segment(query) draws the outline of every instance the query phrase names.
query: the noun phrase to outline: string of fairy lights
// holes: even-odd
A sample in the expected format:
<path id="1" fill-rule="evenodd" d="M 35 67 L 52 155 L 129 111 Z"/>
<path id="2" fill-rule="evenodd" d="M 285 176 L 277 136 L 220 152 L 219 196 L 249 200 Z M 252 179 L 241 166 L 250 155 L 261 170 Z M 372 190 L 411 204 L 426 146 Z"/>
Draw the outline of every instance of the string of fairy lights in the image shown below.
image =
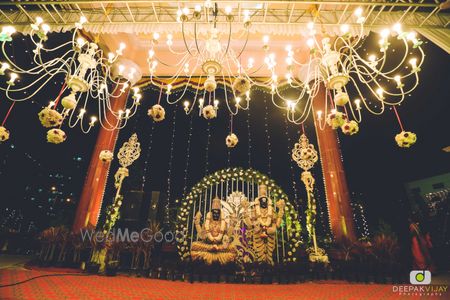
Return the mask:
<path id="1" fill-rule="evenodd" d="M 247 128 L 248 138 L 247 137 L 248 145 L 248 168 L 251 168 L 252 166 L 252 158 L 251 154 L 252 146 L 251 127 L 251 121 L 250 123 L 251 117 L 250 110 L 251 109 L 247 110 L 247 121 L 246 119 L 247 124 Z"/>
<path id="2" fill-rule="evenodd" d="M 170 212 L 169 210 L 170 206 L 171 192 L 172 188 L 171 187 L 171 177 L 172 171 L 173 157 L 175 141 L 176 125 L 177 109 L 173 109 L 172 129 L 172 133 L 170 146 L 169 157 L 168 165 L 167 184 L 167 199 L 165 205 L 165 216 L 164 223 L 168 225 L 170 218 Z"/>
<path id="3" fill-rule="evenodd" d="M 182 196 L 184 197 L 187 193 L 187 188 L 188 174 L 190 161 L 191 143 L 193 128 L 193 122 L 194 114 L 191 114 L 189 124 L 187 143 L 186 154 L 186 161 L 184 173 L 184 181 L 183 192 Z"/>
<path id="4" fill-rule="evenodd" d="M 210 121 L 208 121 L 206 130 L 207 132 L 207 139 L 205 149 L 205 169 L 204 174 L 205 176 L 208 175 L 209 169 L 209 151 L 211 135 L 211 125 Z"/>
<path id="5" fill-rule="evenodd" d="M 142 177 L 142 181 L 141 190 L 143 191 L 145 190 L 145 186 L 147 179 L 147 171 L 149 168 L 149 164 L 148 164 L 152 150 L 153 142 L 153 131 L 154 133 L 155 122 L 152 122 L 152 123 L 148 137 L 149 139 L 147 151 L 146 156 L 144 162 L 143 172 Z"/>
<path id="6" fill-rule="evenodd" d="M 268 165 L 268 169 L 267 173 L 270 177 L 271 175 L 271 163 L 272 159 L 271 150 L 271 139 L 268 121 L 269 123 L 267 99 L 268 98 L 264 97 L 264 105 L 265 109 L 264 120 L 265 133 L 267 137 L 267 145 Z"/>
<path id="7" fill-rule="evenodd" d="M 291 177 L 293 194 L 294 195 L 294 199 L 293 203 L 297 204 L 297 209 L 300 209 L 301 205 L 301 201 L 298 196 L 297 184 L 294 167 L 295 162 L 293 160 L 291 156 L 289 156 L 289 165 Z M 288 143 L 287 144 L 287 153 L 290 153 L 292 147 L 293 147 L 294 143 L 292 143 L 292 140 L 289 133 L 289 129 L 288 122 L 287 118 L 284 118 L 285 128 L 285 132 L 287 139 Z"/>

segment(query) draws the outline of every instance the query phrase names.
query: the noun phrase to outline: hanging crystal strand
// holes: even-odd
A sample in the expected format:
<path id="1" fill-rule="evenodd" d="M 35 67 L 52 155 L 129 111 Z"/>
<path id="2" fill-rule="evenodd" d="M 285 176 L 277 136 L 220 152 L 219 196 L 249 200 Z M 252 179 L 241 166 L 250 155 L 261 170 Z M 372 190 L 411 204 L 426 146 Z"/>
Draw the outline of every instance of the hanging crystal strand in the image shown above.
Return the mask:
<path id="1" fill-rule="evenodd" d="M 169 210 L 170 206 L 171 190 L 171 177 L 173 160 L 174 146 L 175 142 L 176 124 L 176 119 L 177 109 L 175 109 L 173 113 L 173 114 L 172 136 L 170 150 L 168 167 L 167 188 L 167 201 L 165 207 L 165 219 L 163 223 L 168 224 L 170 219 Z"/>
<path id="2" fill-rule="evenodd" d="M 187 145 L 186 156 L 186 162 L 184 176 L 184 184 L 182 197 L 184 198 L 186 196 L 187 190 L 187 183 L 189 167 L 190 159 L 191 141 L 193 128 L 193 114 L 191 114 L 190 118 L 189 129 Z"/>
<path id="3" fill-rule="evenodd" d="M 265 96 L 264 98 L 265 114 L 264 119 L 264 123 L 265 131 L 267 138 L 267 144 L 268 164 L 268 170 L 267 174 L 271 177 L 271 159 L 272 161 L 271 154 L 271 139 L 269 130 L 268 117 L 268 109 L 267 100 Z"/>
<path id="4" fill-rule="evenodd" d="M 288 149 L 289 161 L 289 165 L 291 173 L 292 187 L 294 197 L 294 201 L 293 201 L 297 206 L 297 210 L 300 206 L 300 199 L 298 198 L 297 183 L 295 179 L 296 178 L 294 169 L 293 164 L 294 163 L 290 154 L 292 145 L 292 141 L 291 137 L 289 133 L 289 128 L 287 118 L 284 118 L 285 126 L 285 131 L 287 138 L 288 143 L 287 145 Z"/>
<path id="5" fill-rule="evenodd" d="M 148 147 L 145 160 L 144 163 L 143 174 L 142 179 L 142 183 L 141 190 L 144 191 L 145 189 L 145 185 L 147 178 L 147 171 L 149 167 L 149 164 L 148 164 L 150 157 L 152 149 L 153 139 L 153 135 L 155 124 L 155 122 L 152 122 L 152 124 L 149 135 L 149 140 Z"/>
<path id="6" fill-rule="evenodd" d="M 251 146 L 252 141 L 251 136 L 251 129 L 250 125 L 251 121 L 251 117 L 250 110 L 248 110 L 247 113 L 247 122 L 248 142 L 248 168 L 250 168 L 252 167 L 251 152 L 252 144 Z"/>
<path id="7" fill-rule="evenodd" d="M 207 140 L 205 150 L 205 170 L 204 175 L 207 176 L 209 171 L 209 147 L 211 135 L 210 127 L 211 125 L 210 121 L 208 121 L 207 126 Z"/>

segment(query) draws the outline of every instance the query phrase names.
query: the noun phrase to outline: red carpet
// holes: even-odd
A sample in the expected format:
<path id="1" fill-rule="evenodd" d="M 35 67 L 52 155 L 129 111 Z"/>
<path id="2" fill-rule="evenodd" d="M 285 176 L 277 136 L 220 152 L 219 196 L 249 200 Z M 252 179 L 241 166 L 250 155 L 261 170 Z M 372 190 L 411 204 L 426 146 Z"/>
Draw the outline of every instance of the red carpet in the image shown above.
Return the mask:
<path id="1" fill-rule="evenodd" d="M 13 286 L 0 288 L 0 299 L 127 299 L 196 300 L 203 299 L 214 300 L 218 299 L 233 300 L 248 299 L 252 300 L 281 299 L 285 300 L 302 299 L 355 299 L 417 299 L 420 297 L 406 296 L 399 296 L 392 292 L 392 285 L 372 285 L 337 283 L 309 283 L 285 285 L 260 285 L 189 283 L 120 276 L 114 277 L 109 277 L 92 275 L 82 276 L 71 274 L 67 276 L 46 276 Z M 2 269 L 0 273 L 0 286 L 25 280 L 37 276 L 58 274 L 39 270 L 32 270 Z M 434 299 L 445 299 L 442 297 L 428 297 Z"/>

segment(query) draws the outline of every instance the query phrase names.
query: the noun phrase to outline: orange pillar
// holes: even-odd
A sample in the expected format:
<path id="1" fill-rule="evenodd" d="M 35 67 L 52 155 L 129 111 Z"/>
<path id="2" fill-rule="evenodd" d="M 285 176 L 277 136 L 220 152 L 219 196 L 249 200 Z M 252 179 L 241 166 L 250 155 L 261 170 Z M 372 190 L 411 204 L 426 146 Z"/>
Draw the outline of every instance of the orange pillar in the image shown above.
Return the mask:
<path id="1" fill-rule="evenodd" d="M 102 150 L 109 150 L 113 152 L 119 131 L 118 129 L 110 130 L 100 127 L 96 143 L 88 169 L 87 174 L 73 224 L 73 231 L 76 232 L 85 227 L 95 227 L 97 223 L 102 203 L 109 171 L 110 163 L 104 163 L 99 159 L 99 155 Z M 118 97 L 111 101 L 111 109 L 116 112 L 125 108 L 129 92 L 129 89 Z M 109 109 L 106 114 L 106 118 L 114 125 L 116 120 Z M 121 88 L 116 88 L 115 95 L 117 97 Z"/>
<path id="2" fill-rule="evenodd" d="M 341 159 L 341 152 L 337 137 L 337 132 L 328 125 L 322 130 L 319 127 L 316 112 L 320 110 L 325 114 L 325 105 L 326 90 L 323 84 L 319 92 L 313 102 L 314 116 L 314 120 L 317 137 L 319 152 L 323 174 L 325 187 L 325 191 L 328 208 L 330 225 L 332 233 L 337 241 L 341 241 L 345 237 L 351 240 L 356 240 L 352 209 L 350 205 L 350 196 L 344 169 L 343 163 Z"/>
<path id="3" fill-rule="evenodd" d="M 110 164 L 102 162 L 99 158 L 99 155 L 102 150 L 111 150 L 115 155 L 114 150 L 119 131 L 117 128 L 113 130 L 100 127 L 95 147 L 91 159 L 77 209 L 72 229 L 74 232 L 78 232 L 81 228 L 90 227 L 96 227 L 98 220 L 101 208 L 109 171 Z M 111 75 L 119 82 L 111 98 L 111 108 L 106 111 L 106 118 L 112 124 L 116 124 L 117 120 L 113 113 L 125 109 L 128 97 L 130 86 L 134 85 L 142 76 L 138 66 L 133 62 L 126 59 L 120 59 L 112 66 Z M 125 79 L 129 81 L 129 85 L 125 92 L 121 92 L 123 86 L 120 81 Z M 108 123 L 104 126 L 108 127 Z"/>

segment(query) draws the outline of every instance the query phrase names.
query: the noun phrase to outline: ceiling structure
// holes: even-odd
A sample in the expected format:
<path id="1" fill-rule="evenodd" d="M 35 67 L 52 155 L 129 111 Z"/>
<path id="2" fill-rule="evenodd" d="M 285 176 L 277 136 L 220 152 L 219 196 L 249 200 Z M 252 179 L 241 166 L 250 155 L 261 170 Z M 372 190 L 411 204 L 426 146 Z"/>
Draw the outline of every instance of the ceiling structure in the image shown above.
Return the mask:
<path id="1" fill-rule="evenodd" d="M 357 7 L 363 7 L 366 20 L 364 28 L 375 31 L 380 30 L 400 21 L 407 30 L 415 30 L 450 53 L 450 11 L 438 2 L 427 0 L 417 0 L 406 2 L 396 0 L 392 2 L 378 1 L 276 1 L 216 1 L 219 5 L 218 27 L 225 26 L 226 20 L 224 10 L 226 6 L 231 6 L 235 20 L 233 27 L 233 39 L 231 46 L 237 49 L 241 47 L 244 11 L 248 10 L 252 24 L 250 30 L 251 34 L 243 56 L 244 60 L 251 57 L 258 61 L 262 61 L 265 55 L 261 48 L 263 35 L 270 34 L 270 51 L 276 53 L 283 52 L 287 41 L 300 53 L 305 47 L 306 24 L 312 21 L 321 26 L 323 32 L 332 33 L 338 31 L 340 25 L 350 21 L 351 16 Z M 180 31 L 180 24 L 177 20 L 177 12 L 184 7 L 189 7 L 192 11 L 195 5 L 204 3 L 206 1 L 156 1 L 136 0 L 126 1 L 112 0 L 106 1 L 78 0 L 59 1 L 5 1 L 0 3 L 0 23 L 14 25 L 19 32 L 28 32 L 30 23 L 34 22 L 36 16 L 41 16 L 51 27 L 53 31 L 70 31 L 81 16 L 85 16 L 89 22 L 83 27 L 85 31 L 97 38 L 102 46 L 113 50 L 118 48 L 121 42 L 128 44 L 123 56 L 136 62 L 147 76 L 147 56 L 153 32 L 161 33 L 161 40 L 155 49 L 161 61 L 170 61 L 174 57 L 167 49 L 164 36 L 169 33 L 174 36 L 173 50 L 183 50 L 183 43 Z M 163 66 L 157 70 L 160 75 L 171 75 L 172 70 Z M 206 26 L 209 20 L 202 16 L 198 23 Z M 254 76 L 267 76 L 266 71 L 262 69 Z M 188 27 L 186 32 L 192 32 Z"/>

